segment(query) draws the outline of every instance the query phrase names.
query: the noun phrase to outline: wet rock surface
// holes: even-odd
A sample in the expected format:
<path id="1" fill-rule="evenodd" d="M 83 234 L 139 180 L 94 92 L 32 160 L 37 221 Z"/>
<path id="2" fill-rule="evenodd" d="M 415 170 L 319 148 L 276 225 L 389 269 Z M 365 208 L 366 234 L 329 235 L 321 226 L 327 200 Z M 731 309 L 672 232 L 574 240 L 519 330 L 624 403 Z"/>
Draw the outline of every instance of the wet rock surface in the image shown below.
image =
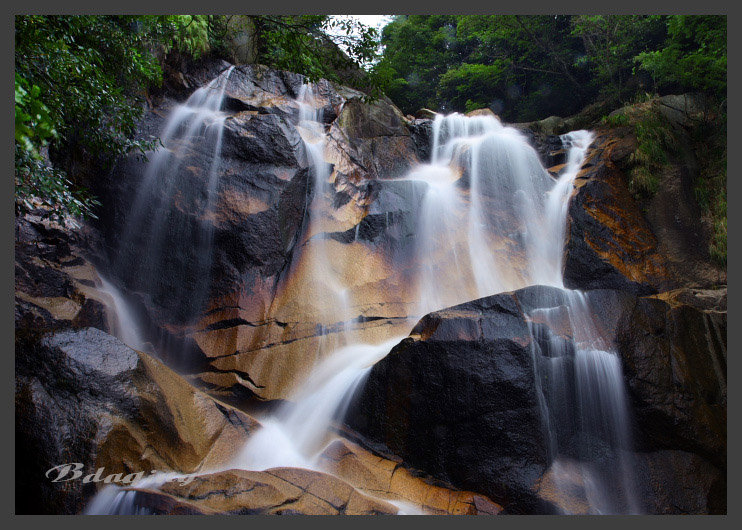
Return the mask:
<path id="1" fill-rule="evenodd" d="M 176 482 L 170 482 L 161 488 L 162 492 L 217 513 L 241 515 L 392 515 L 397 513 L 397 508 L 389 503 L 371 498 L 359 492 L 346 482 L 330 475 L 310 470 L 291 468 L 276 468 L 261 472 L 238 470 L 232 470 L 195 477 L 190 484 L 183 486 Z"/>
<path id="2" fill-rule="evenodd" d="M 565 284 L 571 288 L 588 289 L 602 288 L 625 289 L 641 295 L 652 294 L 680 288 L 708 289 L 726 285 L 726 271 L 713 264 L 708 251 L 710 233 L 693 195 L 692 184 L 698 165 L 686 134 L 676 127 L 683 157 L 673 156 L 658 175 L 658 191 L 649 199 L 640 201 L 630 193 L 628 185 L 631 155 L 637 148 L 636 140 L 626 126 L 613 129 L 598 128 L 593 148 L 575 183 L 576 188 L 569 207 L 569 229 L 564 274 Z"/>
<path id="3" fill-rule="evenodd" d="M 501 502 L 513 513 L 543 511 L 530 489 L 546 468 L 546 444 L 542 431 L 533 370 L 529 330 L 513 295 L 499 295 L 464 304 L 428 315 L 421 320 L 408 338 L 404 340 L 373 368 L 357 403 L 349 417 L 349 424 L 372 439 L 380 442 L 412 465 L 457 486 L 481 492 Z"/>
<path id="4" fill-rule="evenodd" d="M 156 359 L 127 347 L 117 339 L 95 328 L 40 334 L 21 332 L 16 336 L 16 459 L 20 465 L 16 485 L 16 513 L 79 513 L 100 484 L 78 480 L 52 481 L 58 474 L 45 475 L 51 468 L 69 463 L 81 463 L 84 474 L 95 473 L 99 467 L 105 468 L 104 475 L 170 470 L 188 474 L 205 467 L 225 464 L 231 458 L 234 446 L 242 443 L 257 424 L 254 419 L 198 391 Z"/>
<path id="5" fill-rule="evenodd" d="M 726 467 L 726 311 L 705 310 L 674 300 L 669 303 L 657 297 L 634 298 L 626 292 L 602 291 L 590 292 L 591 305 L 596 311 L 595 318 L 613 341 L 622 358 L 624 371 L 639 431 L 637 443 L 648 450 L 677 449 L 700 455 L 722 469 Z"/>
<path id="6" fill-rule="evenodd" d="M 348 419 L 350 425 L 415 466 L 457 486 L 484 493 L 504 505 L 508 513 L 551 512 L 547 465 L 546 447 L 536 397 L 530 340 L 525 314 L 540 306 L 544 299 L 559 300 L 560 289 L 533 286 L 514 292 L 494 296 L 433 313 L 423 318 L 408 337 L 375 366 Z M 621 360 L 633 410 L 636 445 L 640 461 L 653 462 L 651 475 L 639 473 L 639 483 L 650 513 L 661 503 L 667 513 L 719 513 L 726 487 L 726 312 L 702 310 L 676 301 L 671 304 L 657 298 L 638 297 L 626 291 L 600 290 L 587 292 L 597 327 L 614 343 Z M 676 480 L 694 490 L 679 493 L 663 481 Z M 676 492 L 680 496 L 677 507 L 665 501 Z"/>
<path id="7" fill-rule="evenodd" d="M 609 154 L 599 148 L 590 155 L 586 165 L 575 181 L 576 190 L 569 205 L 569 227 L 564 274 L 564 282 L 569 288 L 592 289 L 600 288 L 623 289 L 642 295 L 651 294 L 672 288 L 676 283 L 666 258 L 660 252 L 657 239 L 627 187 L 625 175 L 610 161 Z"/>
<path id="8" fill-rule="evenodd" d="M 97 272 L 89 260 L 84 257 L 81 248 L 92 249 L 100 243 L 93 231 L 81 229 L 77 230 L 42 217 L 43 211 L 35 215 L 31 214 L 16 218 L 15 239 L 15 329 L 31 329 L 42 330 L 87 327 L 91 326 L 106 331 L 110 328 L 105 309 L 106 299 L 96 289 L 100 284 Z"/>
<path id="9" fill-rule="evenodd" d="M 457 490 L 449 485 L 408 467 L 397 458 L 385 458 L 368 450 L 347 439 L 337 439 L 329 444 L 320 455 L 320 461 L 325 469 L 334 475 L 347 481 L 358 489 L 372 496 L 393 501 L 401 502 L 412 507 L 416 513 L 432 515 L 496 515 L 502 511 L 502 507 L 482 495 L 473 492 Z"/>

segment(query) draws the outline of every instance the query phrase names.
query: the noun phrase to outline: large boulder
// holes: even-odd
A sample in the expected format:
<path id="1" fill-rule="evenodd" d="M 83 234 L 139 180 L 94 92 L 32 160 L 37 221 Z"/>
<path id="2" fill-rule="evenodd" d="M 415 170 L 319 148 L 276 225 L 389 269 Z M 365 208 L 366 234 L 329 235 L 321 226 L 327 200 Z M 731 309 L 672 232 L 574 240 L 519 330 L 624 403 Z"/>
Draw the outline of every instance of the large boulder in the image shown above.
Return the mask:
<path id="1" fill-rule="evenodd" d="M 504 503 L 509 511 L 530 513 L 542 511 L 539 500 L 531 490 L 547 466 L 547 446 L 541 427 L 541 420 L 532 361 L 530 332 L 514 295 L 506 294 L 482 299 L 426 315 L 409 335 L 372 369 L 358 402 L 351 412 L 348 420 L 351 426 L 386 447 L 412 465 L 454 485 L 482 493 Z"/>
<path id="2" fill-rule="evenodd" d="M 412 333 L 375 366 L 347 419 L 350 425 L 414 466 L 456 486 L 480 492 L 502 503 L 509 513 L 534 513 L 569 507 L 579 512 L 584 501 L 555 490 L 538 403 L 528 322 L 534 310 L 569 303 L 564 290 L 535 286 L 470 302 L 424 316 Z M 637 469 L 644 461 L 653 472 L 638 475 L 636 485 L 647 510 L 674 513 L 719 513 L 725 511 L 726 465 L 726 311 L 703 310 L 679 301 L 693 295 L 640 298 L 627 291 L 601 290 L 586 293 L 597 329 L 612 343 L 621 359 L 632 409 Z M 562 328 L 551 330 L 555 336 L 565 333 Z"/>
<path id="3" fill-rule="evenodd" d="M 47 472 L 58 465 L 80 463 L 82 472 L 89 474 L 102 467 L 105 475 L 158 471 L 190 473 L 228 464 L 235 446 L 239 446 L 258 425 L 251 417 L 198 391 L 159 361 L 143 353 L 132 350 L 115 338 L 97 328 L 40 333 L 20 330 L 16 335 L 16 513 L 79 513 L 102 483 L 63 479 Z"/>

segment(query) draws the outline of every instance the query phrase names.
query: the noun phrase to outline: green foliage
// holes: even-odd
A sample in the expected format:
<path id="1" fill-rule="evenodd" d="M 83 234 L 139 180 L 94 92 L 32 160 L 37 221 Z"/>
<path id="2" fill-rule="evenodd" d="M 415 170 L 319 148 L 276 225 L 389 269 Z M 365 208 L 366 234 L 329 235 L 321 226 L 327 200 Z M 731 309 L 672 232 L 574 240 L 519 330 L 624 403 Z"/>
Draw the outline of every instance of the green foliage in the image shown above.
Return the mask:
<path id="1" fill-rule="evenodd" d="M 16 16 L 16 73 L 28 82 L 38 86 L 61 143 L 68 148 L 73 142 L 95 156 L 104 155 L 112 159 L 136 148 L 143 152 L 151 145 L 141 142 L 132 142 L 129 138 L 143 111 L 138 103 L 148 85 L 161 82 L 161 72 L 158 62 L 148 49 L 151 32 L 147 27 L 158 24 L 152 17 L 40 16 Z"/>
<path id="2" fill-rule="evenodd" d="M 657 84 L 664 88 L 678 88 L 682 90 L 699 90 L 712 93 L 722 99 L 726 97 L 727 59 L 727 37 L 726 16 L 699 16 L 677 15 L 668 17 L 668 36 L 663 48 L 638 54 L 637 60 L 642 69 L 651 72 Z"/>
<path id="3" fill-rule="evenodd" d="M 322 78 L 343 83 L 365 91 L 372 100 L 382 94 L 389 77 L 383 69 L 375 69 L 370 67 L 378 58 L 378 33 L 376 29 L 368 27 L 351 18 L 336 18 L 325 15 L 263 15 L 251 17 L 252 31 L 256 40 L 256 62 L 279 69 L 287 70 L 305 75 L 312 83 Z"/>
<path id="4" fill-rule="evenodd" d="M 677 136 L 671 125 L 663 116 L 659 110 L 657 100 L 653 99 L 645 103 L 637 103 L 614 114 L 602 118 L 601 123 L 610 127 L 617 127 L 628 126 L 633 129 L 637 144 L 636 150 L 631 154 L 629 161 L 631 165 L 629 172 L 629 188 L 632 193 L 649 198 L 657 191 L 659 183 L 657 176 L 668 162 L 668 155 L 679 151 L 679 146 Z"/>
<path id="5" fill-rule="evenodd" d="M 393 21 L 384 27 L 382 34 L 381 41 L 385 48 L 384 54 L 379 66 L 390 79 L 386 92 L 405 113 L 412 113 L 422 107 L 432 107 L 446 110 L 446 103 L 439 104 L 436 92 L 441 77 L 451 66 L 461 62 L 453 45 L 455 41 L 455 17 L 438 15 L 430 16 L 413 15 L 409 16 L 401 15 L 395 17 Z"/>
<path id="6" fill-rule="evenodd" d="M 76 193 L 72 191 L 74 185 L 65 178 L 64 173 L 55 169 L 46 163 L 41 152 L 48 144 L 50 140 L 58 138 L 49 110 L 41 100 L 41 89 L 35 85 L 30 86 L 20 75 L 15 74 L 15 183 L 16 213 L 38 207 L 45 209 L 49 215 L 61 222 L 67 213 L 76 216 L 92 215 L 91 208 L 98 204 L 81 189 Z"/>
<path id="7" fill-rule="evenodd" d="M 467 111 L 489 107 L 495 98 L 502 100 L 504 94 L 500 89 L 497 81 L 502 69 L 501 65 L 464 64 L 457 68 L 451 68 L 441 76 L 438 93 L 455 108 L 463 108 Z"/>
<path id="8" fill-rule="evenodd" d="M 629 15 L 580 15 L 572 18 L 572 34 L 582 40 L 585 53 L 578 62 L 586 64 L 590 68 L 593 75 L 591 82 L 597 89 L 605 95 L 620 101 L 635 88 L 626 87 L 629 77 L 634 73 L 634 58 L 639 54 L 658 45 L 666 35 L 666 24 L 665 17 L 659 16 Z"/>
<path id="9" fill-rule="evenodd" d="M 209 52 L 215 47 L 214 36 L 214 32 L 212 26 L 213 17 L 208 15 L 174 15 L 167 18 L 167 22 L 171 27 L 171 38 L 169 43 L 174 49 L 187 54 L 196 59 Z"/>
<path id="10" fill-rule="evenodd" d="M 702 90 L 722 100 L 726 85 L 726 17 L 698 16 L 622 15 L 534 16 L 501 15 L 429 16 L 397 16 L 384 28 L 382 38 L 385 49 L 380 65 L 388 79 L 387 95 L 407 114 L 424 107 L 446 112 L 488 107 L 509 121 L 528 121 L 555 115 L 568 116 L 592 101 L 621 102 L 647 100 L 657 92 Z"/>
<path id="11" fill-rule="evenodd" d="M 655 102 L 635 107 L 629 119 L 634 128 L 637 143 L 637 147 L 630 157 L 630 162 L 634 165 L 629 173 L 629 189 L 633 192 L 641 195 L 650 196 L 656 192 L 659 184 L 657 176 L 668 162 L 668 153 L 675 153 L 678 149 L 677 139 L 672 127 L 659 111 Z"/>
<path id="12" fill-rule="evenodd" d="M 628 115 L 624 114 L 617 114 L 613 115 L 605 116 L 601 119 L 601 123 L 610 127 L 618 127 L 628 125 L 630 120 Z"/>
<path id="13" fill-rule="evenodd" d="M 709 253 L 714 263 L 721 267 L 726 267 L 727 224 L 726 177 L 727 156 L 726 131 L 726 114 L 715 108 L 690 121 L 684 127 L 690 138 L 692 147 L 699 163 L 700 172 L 695 178 L 693 185 L 694 196 L 704 218 L 711 228 L 711 239 L 709 245 Z M 637 144 L 636 150 L 630 155 L 629 182 L 630 191 L 641 198 L 651 198 L 659 187 L 658 177 L 674 156 L 679 157 L 682 153 L 677 129 L 662 115 L 657 98 L 653 98 L 646 102 L 633 104 L 612 115 L 602 118 L 602 123 L 611 127 L 627 126 L 633 129 Z M 640 101 L 648 96 L 639 96 Z"/>
<path id="14" fill-rule="evenodd" d="M 579 107 L 581 84 L 569 67 L 578 40 L 570 36 L 569 17 L 537 16 L 399 16 L 384 28 L 382 39 L 385 49 L 382 62 L 391 74 L 392 79 L 386 93 L 408 114 L 423 106 L 444 111 L 462 111 L 486 107 L 508 119 L 524 120 L 536 118 L 540 114 L 552 114 L 565 109 L 573 111 Z"/>
<path id="15" fill-rule="evenodd" d="M 712 238 L 709 245 L 709 251 L 712 258 L 719 267 L 726 267 L 727 200 L 726 196 L 727 162 L 726 114 L 712 109 L 701 121 L 697 122 L 691 130 L 691 136 L 701 171 L 695 180 L 693 190 L 698 204 L 712 229 Z"/>
<path id="16" fill-rule="evenodd" d="M 95 203 L 85 192 L 73 186 L 63 169 L 51 167 L 40 154 L 47 144 L 51 153 L 57 153 L 58 166 L 63 167 L 65 157 L 73 153 L 107 162 L 134 150 L 144 153 L 153 146 L 154 141 L 135 141 L 130 138 L 143 110 L 138 102 L 148 86 L 161 80 L 160 66 L 150 50 L 152 39 L 158 36 L 161 19 L 157 17 L 105 16 L 57 16 L 23 15 L 15 18 L 16 172 L 16 209 L 21 212 L 36 203 L 49 206 L 49 211 L 58 216 L 63 210 L 73 215 L 90 213 Z"/>
<path id="17" fill-rule="evenodd" d="M 50 139 L 58 137 L 49 113 L 49 109 L 43 103 L 40 98 L 41 89 L 37 85 L 29 86 L 28 82 L 16 73 L 15 78 L 15 140 L 20 146 L 23 151 L 36 154 L 39 146 L 44 146 Z"/>

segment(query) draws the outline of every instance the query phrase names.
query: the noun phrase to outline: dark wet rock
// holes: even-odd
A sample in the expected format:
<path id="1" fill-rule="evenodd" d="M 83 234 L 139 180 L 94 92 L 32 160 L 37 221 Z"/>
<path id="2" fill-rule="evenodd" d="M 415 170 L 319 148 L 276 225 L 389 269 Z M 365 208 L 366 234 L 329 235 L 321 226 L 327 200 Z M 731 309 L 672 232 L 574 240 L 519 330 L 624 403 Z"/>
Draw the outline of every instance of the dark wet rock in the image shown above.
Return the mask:
<path id="1" fill-rule="evenodd" d="M 294 308 L 289 286 L 305 281 L 294 274 L 306 274 L 306 267 L 294 265 L 297 246 L 310 245 L 306 209 L 314 194 L 314 179 L 304 146 L 296 128 L 299 106 L 295 99 L 305 87 L 303 76 L 252 65 L 235 67 L 230 74 L 222 110 L 226 115 L 212 214 L 207 212 L 209 169 L 215 160 L 203 141 L 186 148 L 176 180 L 148 187 L 143 181 L 146 165 L 134 156 L 119 162 L 113 171 L 96 180 L 94 191 L 104 205 L 97 223 L 108 246 L 96 266 L 121 289 L 139 319 L 144 336 L 164 358 L 180 370 L 196 375 L 209 390 L 262 398 L 283 398 L 274 378 L 267 382 L 254 352 L 271 347 L 282 347 L 284 356 L 312 350 L 299 339 L 315 340 L 317 330 L 334 322 L 314 322 L 319 316 L 307 313 L 306 305 Z M 330 137 L 324 155 L 331 168 L 327 198 L 333 206 L 333 232 L 318 236 L 347 244 L 384 245 L 383 255 L 394 255 L 410 237 L 418 199 L 405 182 L 396 188 L 386 179 L 399 177 L 419 160 L 408 122 L 386 97 L 364 104 L 363 93 L 322 80 L 314 84 L 314 105 L 320 109 Z M 158 134 L 175 104 L 228 68 L 228 64 L 207 58 L 200 62 L 184 65 L 180 72 L 191 91 L 165 91 L 156 98 L 139 126 L 139 135 Z M 359 310 L 361 315 L 397 318 L 398 307 L 391 313 L 377 301 Z M 137 224 L 130 224 L 138 201 L 146 213 Z M 282 379 L 281 388 L 300 375 L 293 373 Z M 246 324 L 238 326 L 224 325 L 237 319 Z M 240 355 L 229 365 L 225 355 Z M 284 304 L 283 315 L 272 314 Z M 142 260 L 143 248 L 150 254 Z"/>
<path id="2" fill-rule="evenodd" d="M 651 294 L 671 288 L 676 284 L 666 259 L 660 252 L 657 239 L 627 187 L 624 174 L 607 158 L 609 154 L 599 148 L 592 154 L 593 158 L 576 180 L 576 190 L 569 205 L 569 227 L 564 274 L 565 285 L 571 288 L 588 289 L 624 289 L 642 295 Z"/>
<path id="3" fill-rule="evenodd" d="M 16 513 L 79 513 L 96 492 L 97 483 L 78 480 L 52 482 L 58 473 L 45 474 L 53 467 L 69 463 L 80 463 L 85 476 L 104 466 L 106 475 L 171 470 L 187 474 L 205 466 L 222 464 L 232 457 L 234 446 L 242 443 L 257 424 L 252 418 L 199 392 L 157 360 L 129 348 L 115 338 L 97 329 L 87 329 L 41 334 L 22 330 L 16 334 L 16 380 L 15 397 L 17 478 L 16 483 Z"/>
<path id="4" fill-rule="evenodd" d="M 645 506 L 646 513 L 683 515 L 696 514 L 727 514 L 727 498 L 726 475 L 718 468 L 696 454 L 682 451 L 665 450 L 648 453 L 639 453 L 637 467 L 641 470 L 640 491 L 647 504 Z"/>
<path id="5" fill-rule="evenodd" d="M 417 156 L 421 162 L 429 162 L 431 158 L 432 134 L 432 128 L 433 120 L 429 119 L 415 119 L 408 121 L 409 130 L 417 151 Z"/>
<path id="6" fill-rule="evenodd" d="M 252 115 L 248 113 L 240 113 L 225 120 L 224 135 L 221 156 L 230 159 L 242 160 L 254 164 L 263 164 L 281 167 L 298 167 L 307 165 L 306 156 L 301 139 L 293 124 L 289 123 L 286 119 L 276 115 Z"/>
<path id="7" fill-rule="evenodd" d="M 507 511 L 532 513 L 544 510 L 530 489 L 546 468 L 546 451 L 536 393 L 528 327 L 521 315 L 515 298 L 509 294 L 486 298 L 427 315 L 417 325 L 410 336 L 393 349 L 387 357 L 375 365 L 349 419 L 351 426 L 387 447 L 407 462 L 457 486 L 480 492 L 506 504 Z"/>
<path id="8" fill-rule="evenodd" d="M 682 288 L 709 289 L 726 284 L 726 271 L 712 263 L 708 249 L 710 232 L 693 195 L 693 183 L 698 167 L 688 135 L 678 126 L 673 127 L 683 155 L 672 155 L 657 176 L 658 190 L 651 198 L 639 198 L 630 193 L 628 185 L 632 153 L 638 148 L 631 127 L 599 128 L 595 142 L 582 171 L 575 182 L 576 189 L 569 207 L 569 229 L 564 273 L 565 283 L 570 287 L 584 289 L 607 288 L 627 289 L 642 295 Z"/>
<path id="9" fill-rule="evenodd" d="M 412 139 L 404 117 L 398 109 L 383 99 L 377 100 L 370 104 L 364 103 L 361 98 L 355 97 L 346 101 L 337 119 L 330 129 L 330 141 L 336 144 L 338 150 L 364 170 L 370 179 L 398 177 L 405 173 L 417 161 L 415 143 Z"/>
<path id="10" fill-rule="evenodd" d="M 637 442 L 642 450 L 676 449 L 698 454 L 720 468 L 726 468 L 726 312 L 707 311 L 673 300 L 669 303 L 657 297 L 636 298 L 625 292 L 605 291 L 590 292 L 589 297 L 596 320 L 614 343 L 623 360 L 624 373 L 638 426 Z"/>
<path id="11" fill-rule="evenodd" d="M 95 288 L 101 284 L 96 271 L 84 254 L 94 253 L 99 244 L 96 234 L 87 227 L 75 229 L 41 217 L 42 211 L 39 215 L 29 214 L 16 217 L 15 263 L 15 324 L 17 329 L 31 329 L 42 330 L 87 327 L 92 326 L 106 331 L 110 328 L 105 309 L 105 299 Z"/>
<path id="12" fill-rule="evenodd" d="M 567 302 L 563 290 L 536 286 L 478 300 L 427 315 L 387 357 L 375 365 L 347 420 L 351 426 L 413 465 L 456 486 L 481 492 L 501 502 L 509 513 L 535 513 L 553 510 L 543 491 L 546 468 L 546 447 L 535 390 L 530 332 L 524 315 L 539 307 L 554 307 Z M 598 329 L 613 342 L 621 358 L 634 418 L 634 437 L 638 458 L 654 461 L 649 481 L 642 482 L 648 510 L 661 503 L 672 513 L 707 513 L 721 505 L 720 492 L 726 492 L 726 312 L 700 310 L 672 299 L 670 303 L 658 298 L 639 298 L 627 291 L 601 290 L 586 293 Z M 666 499 L 678 494 L 677 507 Z M 677 476 L 682 488 L 669 485 Z M 675 455 L 665 459 L 659 452 Z"/>

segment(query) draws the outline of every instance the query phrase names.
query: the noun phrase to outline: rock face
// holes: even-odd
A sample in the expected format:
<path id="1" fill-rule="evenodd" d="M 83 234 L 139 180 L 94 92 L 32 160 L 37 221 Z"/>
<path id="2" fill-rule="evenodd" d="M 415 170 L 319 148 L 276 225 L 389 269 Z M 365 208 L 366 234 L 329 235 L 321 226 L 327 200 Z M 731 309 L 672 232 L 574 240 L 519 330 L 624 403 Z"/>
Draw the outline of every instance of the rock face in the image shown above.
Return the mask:
<path id="1" fill-rule="evenodd" d="M 105 311 L 106 299 L 94 288 L 101 284 L 93 265 L 81 255 L 80 247 L 89 248 L 96 246 L 95 234 L 88 230 L 74 231 L 55 222 L 43 219 L 38 215 L 27 215 L 16 219 L 15 236 L 15 325 L 17 329 L 62 329 L 70 327 L 94 327 L 107 331 L 110 327 Z"/>
<path id="2" fill-rule="evenodd" d="M 534 287 L 494 296 L 426 315 L 411 334 L 371 370 L 368 381 L 348 419 L 352 426 L 417 467 L 455 485 L 484 493 L 503 503 L 510 514 L 551 511 L 546 446 L 538 407 L 526 314 L 540 306 L 542 299 L 559 299 L 559 289 Z M 587 293 L 596 324 L 615 345 L 621 358 L 635 417 L 634 433 L 639 460 L 646 462 L 652 472 L 640 475 L 639 486 L 648 511 L 660 510 L 666 513 L 724 513 L 726 484 L 726 312 L 704 311 L 677 301 L 677 296 L 669 303 L 658 298 L 639 298 L 627 291 L 600 290 Z"/>
<path id="3" fill-rule="evenodd" d="M 536 392 L 528 327 L 513 295 L 497 295 L 427 315 L 418 323 L 413 332 L 372 369 L 357 406 L 348 419 L 352 427 L 382 443 L 412 465 L 457 486 L 481 492 L 495 499 L 504 500 L 508 509 L 516 513 L 543 511 L 531 489 L 546 468 L 547 456 Z"/>
<path id="4" fill-rule="evenodd" d="M 575 181 L 576 190 L 570 204 L 570 221 L 564 275 L 565 284 L 573 288 L 590 289 L 601 288 L 624 289 L 640 294 L 650 294 L 671 289 L 675 284 L 666 257 L 661 254 L 657 240 L 638 205 L 629 192 L 624 173 L 611 161 L 611 157 L 621 146 L 614 141 L 604 144 L 606 138 L 598 137 L 595 144 L 599 147 L 592 151 L 582 171 Z"/>
<path id="5" fill-rule="evenodd" d="M 371 498 L 357 491 L 349 484 L 333 476 L 310 470 L 290 468 L 275 468 L 263 472 L 232 470 L 206 475 L 197 476 L 190 484 L 183 486 L 176 482 L 170 482 L 161 488 L 162 492 L 193 504 L 207 512 L 226 514 L 246 515 L 392 515 L 397 513 L 397 508 L 389 503 Z"/>
<path id="6" fill-rule="evenodd" d="M 331 166 L 328 200 L 335 209 L 310 225 L 307 207 L 315 194 L 311 163 L 299 134 L 299 106 L 296 101 L 303 87 L 303 76 L 256 66 L 239 66 L 230 73 L 223 106 L 226 115 L 213 216 L 205 216 L 203 191 L 212 156 L 195 148 L 187 154 L 177 196 L 156 233 L 128 228 L 129 214 L 136 208 L 137 192 L 167 195 L 166 187 L 150 192 L 142 180 L 146 167 L 134 158 L 121 163 L 95 190 L 106 206 L 99 224 L 108 246 L 95 263 L 103 270 L 116 270 L 112 281 L 121 286 L 146 323 L 145 335 L 158 351 L 184 351 L 191 365 L 181 367 L 173 354 L 169 360 L 203 386 L 230 399 L 256 398 L 263 400 L 287 398 L 288 391 L 314 362 L 318 344 L 337 335 L 338 316 L 327 286 L 311 276 L 317 253 L 326 251 L 340 281 L 347 284 L 358 340 L 371 340 L 388 329 L 400 327 L 414 296 L 403 259 L 396 259 L 402 240 L 411 236 L 410 222 L 421 196 L 412 182 L 393 181 L 419 160 L 417 134 L 400 112 L 385 97 L 365 105 L 362 93 L 321 81 L 314 86 L 314 105 L 320 109 L 328 137 L 325 159 Z M 140 126 L 140 134 L 158 134 L 169 111 L 190 92 L 171 88 L 160 95 Z M 208 82 L 230 65 L 215 62 L 183 69 L 182 80 L 192 89 Z M 155 275 L 141 273 L 140 249 L 151 248 L 152 237 L 159 238 L 158 256 L 162 264 Z M 211 250 L 201 248 L 196 240 L 200 229 L 211 235 Z M 205 260 L 210 260 L 209 273 L 195 273 Z M 377 263 L 360 266 L 372 252 Z"/>
<path id="7" fill-rule="evenodd" d="M 678 115 L 687 116 L 660 101 L 660 106 L 681 146 L 682 157 L 674 154 L 657 175 L 658 191 L 648 200 L 638 201 L 628 190 L 628 171 L 631 167 L 631 155 L 637 148 L 636 138 L 630 127 L 607 128 L 599 126 L 593 148 L 575 183 L 576 188 L 569 209 L 570 227 L 568 237 L 564 276 L 565 284 L 571 288 L 588 289 L 602 288 L 625 289 L 641 295 L 652 294 L 679 288 L 707 289 L 726 285 L 726 271 L 712 264 L 708 250 L 710 232 L 704 221 L 693 194 L 693 183 L 698 167 L 689 138 Z M 678 103 L 671 98 L 668 104 Z"/>
<path id="8" fill-rule="evenodd" d="M 95 492 L 96 483 L 77 480 L 51 482 L 58 474 L 45 475 L 51 468 L 69 463 L 80 463 L 85 474 L 94 473 L 100 467 L 105 468 L 104 475 L 170 470 L 185 473 L 225 464 L 232 456 L 234 447 L 243 443 L 250 432 L 257 427 L 257 422 L 245 414 L 219 402 L 192 387 L 158 360 L 129 348 L 115 338 L 95 328 L 40 334 L 21 332 L 16 337 L 16 458 L 19 465 L 16 486 L 16 513 L 78 513 Z"/>
<path id="9" fill-rule="evenodd" d="M 726 311 L 702 310 L 670 297 L 669 302 L 656 297 L 636 298 L 625 292 L 605 291 L 592 292 L 589 298 L 596 311 L 595 318 L 613 341 L 622 357 L 625 376 L 641 436 L 637 440 L 640 447 L 653 450 L 676 449 L 699 455 L 721 469 L 726 468 Z"/>

